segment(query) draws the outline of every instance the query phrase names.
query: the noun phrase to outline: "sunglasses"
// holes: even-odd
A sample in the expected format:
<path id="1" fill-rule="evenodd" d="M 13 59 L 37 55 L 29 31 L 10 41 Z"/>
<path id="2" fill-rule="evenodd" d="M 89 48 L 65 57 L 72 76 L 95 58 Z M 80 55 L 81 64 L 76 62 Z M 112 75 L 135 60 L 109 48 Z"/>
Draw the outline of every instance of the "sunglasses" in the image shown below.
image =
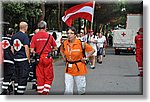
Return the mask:
<path id="1" fill-rule="evenodd" d="M 68 35 L 69 34 L 74 34 L 76 33 L 69 32 L 65 33 Z"/>

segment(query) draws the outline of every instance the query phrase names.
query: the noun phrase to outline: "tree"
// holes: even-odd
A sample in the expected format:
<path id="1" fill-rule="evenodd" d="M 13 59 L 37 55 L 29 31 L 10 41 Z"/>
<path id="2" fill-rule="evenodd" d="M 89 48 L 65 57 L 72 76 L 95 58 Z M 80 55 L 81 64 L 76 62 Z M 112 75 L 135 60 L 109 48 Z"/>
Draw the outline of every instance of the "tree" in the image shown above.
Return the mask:
<path id="1" fill-rule="evenodd" d="M 45 2 L 41 3 L 41 13 L 42 13 L 39 21 L 40 21 L 44 20 L 45 16 L 45 3 L 43 3 Z"/>
<path id="2" fill-rule="evenodd" d="M 33 30 L 34 25 L 36 25 L 38 21 L 40 14 L 41 16 L 41 12 L 40 5 L 37 3 L 15 3 L 11 2 L 7 3 L 8 2 L 4 3 L 3 4 L 3 18 L 5 19 L 2 19 L 6 22 L 9 22 L 10 23 L 10 27 L 15 28 L 17 32 L 18 28 L 18 25 L 20 21 L 26 21 L 29 25 L 29 32 L 32 32 Z"/>

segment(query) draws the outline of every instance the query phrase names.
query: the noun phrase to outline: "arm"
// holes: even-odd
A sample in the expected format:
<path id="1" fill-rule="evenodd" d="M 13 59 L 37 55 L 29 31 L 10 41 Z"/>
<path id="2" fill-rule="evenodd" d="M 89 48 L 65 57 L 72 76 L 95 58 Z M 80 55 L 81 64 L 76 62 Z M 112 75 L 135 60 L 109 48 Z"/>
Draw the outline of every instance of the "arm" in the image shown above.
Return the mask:
<path id="1" fill-rule="evenodd" d="M 23 40 L 23 44 L 25 49 L 26 56 L 28 60 L 29 64 L 30 62 L 30 51 L 29 47 L 30 43 L 29 39 L 27 35 L 26 34 Z"/>
<path id="2" fill-rule="evenodd" d="M 94 49 L 92 50 L 89 52 L 88 52 L 87 57 L 88 59 L 91 55 L 92 57 L 92 54 L 96 51 Z"/>
<path id="3" fill-rule="evenodd" d="M 86 58 L 82 58 L 81 61 L 84 62 L 90 58 L 95 51 L 92 47 L 93 46 L 88 45 L 90 44 L 84 43 L 85 44 L 84 47 L 85 45 L 85 50 L 87 53 L 87 54 Z"/>
<path id="4" fill-rule="evenodd" d="M 104 48 L 106 48 L 107 44 L 107 43 L 106 39 L 104 43 Z"/>
<path id="5" fill-rule="evenodd" d="M 85 50 L 87 53 L 87 58 L 91 57 L 92 55 L 95 51 L 92 47 L 92 46 L 86 43 L 84 43 L 85 45 Z"/>
<path id="6" fill-rule="evenodd" d="M 28 45 L 24 45 L 25 49 L 25 52 L 29 62 L 30 64 L 30 51 Z"/>
<path id="7" fill-rule="evenodd" d="M 30 53 L 35 54 L 36 53 L 35 50 L 35 35 L 34 35 L 31 40 L 30 45 Z"/>
<path id="8" fill-rule="evenodd" d="M 104 37 L 104 48 L 108 47 L 107 46 L 107 41 L 105 35 Z"/>
<path id="9" fill-rule="evenodd" d="M 30 48 L 30 53 L 31 53 L 35 54 L 36 52 L 35 53 L 34 48 Z"/>
<path id="10" fill-rule="evenodd" d="M 57 51 L 58 49 L 55 41 L 52 35 L 50 38 L 50 39 L 52 47 L 52 51 Z"/>
<path id="11" fill-rule="evenodd" d="M 52 50 L 53 51 L 57 51 L 58 50 L 57 46 L 54 46 Z"/>
<path id="12" fill-rule="evenodd" d="M 61 45 L 60 49 L 60 53 L 64 61 L 65 62 L 66 62 L 66 58 L 64 53 L 63 52 L 63 46 Z"/>
<path id="13" fill-rule="evenodd" d="M 13 46 L 11 46 L 11 50 L 14 55 L 14 50 Z"/>

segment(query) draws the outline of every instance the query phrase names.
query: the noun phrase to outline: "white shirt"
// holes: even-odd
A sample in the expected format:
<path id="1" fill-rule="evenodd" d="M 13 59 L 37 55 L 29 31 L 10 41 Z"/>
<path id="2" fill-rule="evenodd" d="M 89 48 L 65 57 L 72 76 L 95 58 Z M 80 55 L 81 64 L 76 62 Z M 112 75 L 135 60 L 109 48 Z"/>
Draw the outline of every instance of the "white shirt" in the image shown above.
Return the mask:
<path id="1" fill-rule="evenodd" d="M 97 38 L 99 37 L 95 36 L 95 38 L 93 34 L 91 37 L 90 35 L 88 40 L 90 45 L 95 49 L 97 48 L 96 45 L 97 44 L 92 42 L 97 42 L 98 39 Z"/>
<path id="2" fill-rule="evenodd" d="M 106 41 L 106 38 L 103 34 L 102 38 Z"/>
<path id="3" fill-rule="evenodd" d="M 81 41 L 87 42 L 87 35 L 85 35 L 81 37 Z"/>
<path id="4" fill-rule="evenodd" d="M 103 47 L 105 40 L 106 42 L 106 37 L 105 36 L 103 37 L 104 36 L 100 37 L 102 38 L 98 37 L 97 44 L 98 48 Z"/>

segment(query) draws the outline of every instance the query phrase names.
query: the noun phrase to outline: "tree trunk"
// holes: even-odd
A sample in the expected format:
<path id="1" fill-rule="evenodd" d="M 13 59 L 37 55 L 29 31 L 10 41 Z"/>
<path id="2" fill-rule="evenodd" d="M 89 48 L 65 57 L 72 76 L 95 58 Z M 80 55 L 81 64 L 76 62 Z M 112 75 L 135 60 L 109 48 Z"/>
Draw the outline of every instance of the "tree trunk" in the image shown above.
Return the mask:
<path id="1" fill-rule="evenodd" d="M 58 1 L 58 19 L 57 17 L 58 25 L 58 31 L 61 31 L 61 26 L 60 21 L 61 23 L 60 18 L 60 1 Z"/>
<path id="2" fill-rule="evenodd" d="M 78 25 L 79 23 L 78 28 L 78 33 L 80 33 L 81 27 L 81 18 L 78 18 Z"/>
<path id="3" fill-rule="evenodd" d="M 61 4 L 61 18 L 64 14 L 64 1 L 62 1 Z M 63 30 L 63 23 L 64 23 L 60 17 L 61 21 L 60 19 L 61 31 Z"/>
<path id="4" fill-rule="evenodd" d="M 44 20 L 45 16 L 45 3 L 41 3 L 41 6 L 42 14 L 40 18 L 40 21 L 39 22 L 43 20 Z"/>
<path id="5" fill-rule="evenodd" d="M 84 20 L 84 34 L 88 33 L 87 32 L 87 22 L 85 18 Z"/>

